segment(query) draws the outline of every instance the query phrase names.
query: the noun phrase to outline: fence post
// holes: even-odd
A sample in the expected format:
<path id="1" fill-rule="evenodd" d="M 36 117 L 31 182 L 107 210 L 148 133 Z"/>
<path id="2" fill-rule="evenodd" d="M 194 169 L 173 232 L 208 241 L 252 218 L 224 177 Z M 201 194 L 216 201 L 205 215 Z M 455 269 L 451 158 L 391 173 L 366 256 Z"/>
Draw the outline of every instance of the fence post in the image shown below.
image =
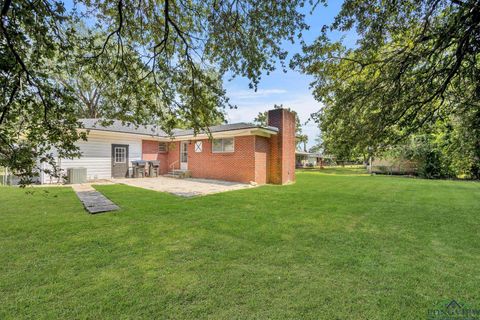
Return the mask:
<path id="1" fill-rule="evenodd" d="M 7 185 L 8 183 L 8 169 L 5 167 L 3 167 L 2 183 L 3 185 Z"/>

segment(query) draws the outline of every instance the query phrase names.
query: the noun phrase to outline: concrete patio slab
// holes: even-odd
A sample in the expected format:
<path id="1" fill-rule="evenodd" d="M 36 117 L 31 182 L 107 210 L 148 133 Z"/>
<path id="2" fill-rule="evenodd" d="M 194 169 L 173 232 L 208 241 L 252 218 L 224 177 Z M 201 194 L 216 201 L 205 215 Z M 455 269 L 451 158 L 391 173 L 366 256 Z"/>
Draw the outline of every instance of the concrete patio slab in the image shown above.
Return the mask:
<path id="1" fill-rule="evenodd" d="M 222 181 L 218 180 L 187 178 L 189 179 L 179 179 L 166 177 L 147 178 L 138 178 L 112 179 L 111 181 L 115 183 L 119 183 L 123 184 L 161 192 L 165 192 L 184 197 L 190 197 L 218 193 L 228 191 L 250 188 L 254 187 L 253 185 L 235 182 Z"/>

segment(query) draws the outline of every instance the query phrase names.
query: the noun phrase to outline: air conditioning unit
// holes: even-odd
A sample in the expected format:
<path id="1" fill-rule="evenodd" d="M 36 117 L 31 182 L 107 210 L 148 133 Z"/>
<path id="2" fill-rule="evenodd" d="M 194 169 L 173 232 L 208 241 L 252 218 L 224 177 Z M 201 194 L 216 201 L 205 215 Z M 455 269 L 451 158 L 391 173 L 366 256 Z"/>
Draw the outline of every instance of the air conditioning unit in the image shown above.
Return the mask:
<path id="1" fill-rule="evenodd" d="M 68 168 L 67 171 L 67 183 L 70 184 L 74 184 L 85 183 L 87 180 L 87 169 L 85 168 Z"/>

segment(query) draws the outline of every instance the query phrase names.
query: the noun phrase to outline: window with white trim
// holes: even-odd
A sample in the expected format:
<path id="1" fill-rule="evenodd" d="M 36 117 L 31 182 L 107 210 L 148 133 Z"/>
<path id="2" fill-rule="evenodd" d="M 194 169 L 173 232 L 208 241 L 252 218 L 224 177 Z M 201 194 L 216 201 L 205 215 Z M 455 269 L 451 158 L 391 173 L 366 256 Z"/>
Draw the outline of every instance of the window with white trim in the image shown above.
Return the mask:
<path id="1" fill-rule="evenodd" d="M 114 152 L 114 159 L 115 163 L 125 163 L 126 161 L 126 148 L 124 147 L 115 147 Z"/>
<path id="2" fill-rule="evenodd" d="M 158 148 L 158 152 L 161 153 L 167 152 L 167 143 L 165 142 L 159 142 Z"/>
<path id="3" fill-rule="evenodd" d="M 224 138 L 220 139 L 213 139 L 212 146 L 212 152 L 215 153 L 221 153 L 234 152 L 234 138 Z"/>

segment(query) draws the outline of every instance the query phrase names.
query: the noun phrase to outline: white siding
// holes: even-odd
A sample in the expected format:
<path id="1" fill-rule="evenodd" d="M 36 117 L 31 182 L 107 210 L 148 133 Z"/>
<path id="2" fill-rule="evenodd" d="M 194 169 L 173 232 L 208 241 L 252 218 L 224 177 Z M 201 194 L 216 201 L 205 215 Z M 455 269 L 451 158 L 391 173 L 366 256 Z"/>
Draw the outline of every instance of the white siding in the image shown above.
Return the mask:
<path id="1" fill-rule="evenodd" d="M 129 166 L 131 166 L 131 161 L 137 160 L 141 160 L 142 154 L 142 136 L 130 134 L 96 131 L 90 131 L 88 137 L 88 141 L 78 141 L 76 144 L 80 149 L 82 156 L 76 159 L 60 159 L 59 164 L 65 174 L 68 168 L 77 167 L 83 167 L 87 169 L 87 180 L 106 179 L 111 179 L 111 144 L 122 144 L 129 145 Z M 47 174 L 42 174 L 42 183 L 50 183 L 51 179 Z"/>

